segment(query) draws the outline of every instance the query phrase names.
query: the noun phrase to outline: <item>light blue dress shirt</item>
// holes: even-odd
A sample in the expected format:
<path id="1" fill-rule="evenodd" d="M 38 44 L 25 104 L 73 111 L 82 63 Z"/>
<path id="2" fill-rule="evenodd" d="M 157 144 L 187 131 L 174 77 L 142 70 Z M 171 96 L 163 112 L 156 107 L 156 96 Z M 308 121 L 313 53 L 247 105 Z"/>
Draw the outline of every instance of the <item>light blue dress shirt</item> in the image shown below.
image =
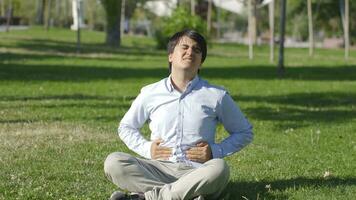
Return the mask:
<path id="1" fill-rule="evenodd" d="M 196 76 L 188 85 L 185 91 L 181 93 L 174 89 L 170 77 L 149 85 L 142 88 L 140 93 L 133 102 L 130 108 L 121 120 L 118 131 L 121 139 L 131 150 L 146 158 L 151 159 L 151 153 L 150 151 L 152 140 L 161 139 L 164 141 L 161 145 L 172 149 L 172 153 L 169 160 L 173 162 L 183 162 L 196 167 L 200 164 L 188 160 L 185 153 L 189 148 L 194 146 L 201 141 L 205 141 L 209 143 L 212 151 L 213 158 L 222 158 L 232 154 L 240 150 L 246 145 L 251 142 L 253 138 L 252 127 L 226 90 L 220 87 L 214 86 Z M 216 128 L 218 123 L 222 123 L 225 129 L 230 135 L 219 143 L 215 143 Z M 151 131 L 151 141 L 146 140 L 139 131 L 147 120 Z"/>

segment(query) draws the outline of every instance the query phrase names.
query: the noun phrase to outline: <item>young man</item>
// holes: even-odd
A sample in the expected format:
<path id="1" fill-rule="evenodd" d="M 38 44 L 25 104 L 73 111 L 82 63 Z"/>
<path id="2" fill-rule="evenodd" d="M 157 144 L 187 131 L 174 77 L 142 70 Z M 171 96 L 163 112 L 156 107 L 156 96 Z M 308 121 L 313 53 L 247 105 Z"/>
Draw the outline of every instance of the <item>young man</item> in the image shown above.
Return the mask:
<path id="1" fill-rule="evenodd" d="M 228 93 L 223 88 L 211 85 L 199 77 L 198 73 L 206 57 L 207 51 L 206 42 L 203 36 L 192 30 L 184 30 L 173 35 L 170 39 L 168 45 L 168 55 L 170 76 L 156 83 L 143 87 L 140 94 L 135 99 L 130 108 L 121 121 L 118 129 L 121 140 L 132 150 L 145 158 L 140 158 L 121 152 L 112 153 L 107 158 L 104 164 L 104 168 L 107 178 L 121 189 L 135 193 L 127 194 L 117 191 L 112 194 L 111 199 L 121 200 L 130 199 L 165 200 L 218 199 L 229 180 L 229 168 L 222 158 L 238 151 L 253 140 L 252 127 Z M 215 142 L 216 125 L 221 122 L 225 129 L 230 135 L 219 143 Z M 140 133 L 140 128 L 148 121 L 151 134 L 150 140 L 146 140 Z"/>

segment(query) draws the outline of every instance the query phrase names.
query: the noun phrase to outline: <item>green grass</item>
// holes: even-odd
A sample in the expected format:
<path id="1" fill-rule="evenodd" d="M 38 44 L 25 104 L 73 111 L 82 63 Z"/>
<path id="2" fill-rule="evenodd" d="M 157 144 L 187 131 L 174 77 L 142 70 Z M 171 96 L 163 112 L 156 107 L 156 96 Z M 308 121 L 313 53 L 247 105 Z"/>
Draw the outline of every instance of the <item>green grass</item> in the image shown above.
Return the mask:
<path id="1" fill-rule="evenodd" d="M 117 136 L 116 130 L 118 122 L 127 110 L 142 86 L 159 80 L 168 75 L 166 53 L 155 49 L 154 40 L 142 37 L 123 37 L 123 48 L 113 49 L 103 46 L 104 33 L 84 31 L 82 35 L 82 49 L 80 54 L 76 53 L 75 32 L 59 29 L 52 29 L 47 32 L 37 27 L 25 31 L 12 31 L 8 33 L 0 33 L 0 199 L 106 199 L 116 188 L 104 177 L 103 162 L 109 153 L 116 151 L 129 151 Z M 308 57 L 308 49 L 286 49 L 286 75 L 278 79 L 275 63 L 269 63 L 268 46 L 255 47 L 255 60 L 248 60 L 247 47 L 234 44 L 212 44 L 200 75 L 214 84 L 223 85 L 230 93 L 254 126 L 255 139 L 252 144 L 242 151 L 226 159 L 231 166 L 231 180 L 224 199 L 353 199 L 356 192 L 355 155 L 356 146 L 356 50 L 351 51 L 349 61 L 343 61 L 343 49 L 333 50 L 317 49 L 313 58 Z M 218 127 L 218 140 L 227 135 L 222 127 Z M 147 125 L 142 132 L 149 134 Z M 323 177 L 327 171 L 331 175 Z"/>

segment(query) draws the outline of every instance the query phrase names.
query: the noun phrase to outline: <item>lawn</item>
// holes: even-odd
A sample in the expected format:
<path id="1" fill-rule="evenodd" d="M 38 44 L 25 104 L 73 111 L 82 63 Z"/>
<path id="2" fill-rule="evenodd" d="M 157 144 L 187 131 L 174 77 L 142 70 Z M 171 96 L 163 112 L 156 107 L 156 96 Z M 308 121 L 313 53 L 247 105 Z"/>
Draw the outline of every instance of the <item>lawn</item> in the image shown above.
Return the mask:
<path id="1" fill-rule="evenodd" d="M 109 153 L 116 151 L 130 152 L 117 136 L 117 124 L 141 88 L 168 75 L 166 52 L 155 49 L 155 43 L 151 38 L 124 36 L 121 49 L 113 49 L 103 46 L 104 33 L 83 31 L 81 53 L 77 53 L 75 32 L 62 29 L 51 29 L 47 32 L 37 26 L 28 30 L 0 34 L 0 199 L 107 199 L 116 188 L 104 177 L 103 162 Z M 356 191 L 356 50 L 350 51 L 350 60 L 344 61 L 342 49 L 334 50 L 316 49 L 314 57 L 310 58 L 307 49 L 285 49 L 286 72 L 283 78 L 278 78 L 275 63 L 269 63 L 268 46 L 255 47 L 255 60 L 249 60 L 247 47 L 234 44 L 213 44 L 209 47 L 208 56 L 200 75 L 211 83 L 224 86 L 239 105 L 254 127 L 255 138 L 252 144 L 240 152 L 226 158 L 231 168 L 231 180 L 223 199 L 354 199 Z M 223 128 L 218 127 L 218 141 L 226 135 Z M 147 136 L 149 131 L 146 125 L 142 132 Z"/>

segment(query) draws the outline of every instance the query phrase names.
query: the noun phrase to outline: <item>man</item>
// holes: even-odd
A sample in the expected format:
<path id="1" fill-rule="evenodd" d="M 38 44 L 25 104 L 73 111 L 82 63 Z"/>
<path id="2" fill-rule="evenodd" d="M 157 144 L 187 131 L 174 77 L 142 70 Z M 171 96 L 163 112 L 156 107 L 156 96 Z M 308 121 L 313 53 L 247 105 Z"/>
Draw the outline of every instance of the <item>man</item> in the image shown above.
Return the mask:
<path id="1" fill-rule="evenodd" d="M 107 178 L 121 189 L 135 193 L 127 194 L 117 191 L 112 194 L 111 199 L 121 200 L 132 199 L 163 200 L 217 199 L 227 185 L 229 177 L 229 169 L 226 163 L 222 158 L 238 151 L 253 140 L 252 127 L 241 112 L 229 94 L 222 88 L 211 85 L 199 77 L 198 73 L 206 57 L 207 51 L 206 42 L 203 36 L 192 30 L 184 30 L 173 35 L 170 39 L 168 45 L 168 55 L 170 76 L 156 83 L 143 87 L 140 94 L 135 99 L 130 108 L 121 121 L 118 129 L 121 140 L 132 150 L 145 158 L 138 158 L 126 153 L 118 152 L 109 155 L 104 164 L 104 168 Z M 230 135 L 219 143 L 215 143 L 215 135 L 217 123 L 222 123 L 225 129 Z M 151 134 L 150 141 L 146 140 L 140 133 L 140 128 L 148 121 Z"/>

